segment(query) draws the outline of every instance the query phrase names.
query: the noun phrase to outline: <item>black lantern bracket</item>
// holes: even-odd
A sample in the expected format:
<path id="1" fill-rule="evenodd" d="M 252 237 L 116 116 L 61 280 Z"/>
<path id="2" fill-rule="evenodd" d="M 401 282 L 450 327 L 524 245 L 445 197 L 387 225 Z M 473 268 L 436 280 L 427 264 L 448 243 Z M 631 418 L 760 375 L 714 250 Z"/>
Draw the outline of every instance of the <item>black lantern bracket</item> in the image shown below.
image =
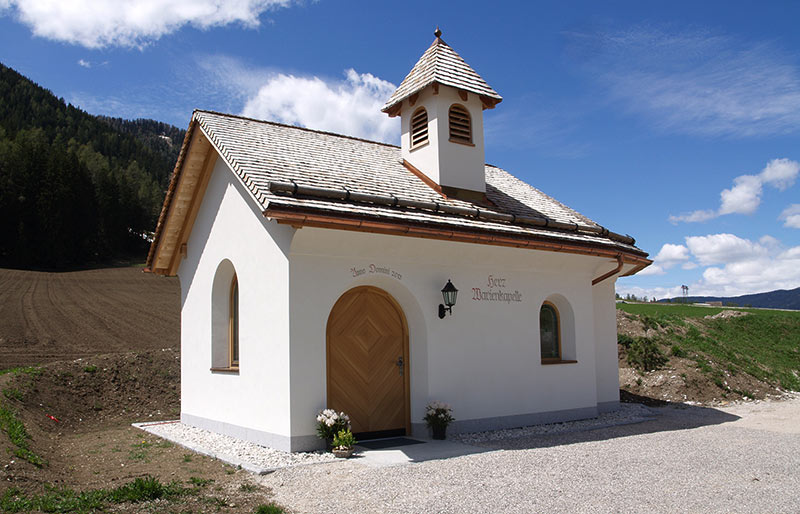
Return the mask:
<path id="1" fill-rule="evenodd" d="M 438 309 L 438 315 L 440 319 L 444 319 L 446 313 L 450 313 L 452 316 L 452 308 L 456 303 L 458 290 L 449 279 L 447 283 L 441 291 L 444 300 L 444 304 L 439 304 Z"/>

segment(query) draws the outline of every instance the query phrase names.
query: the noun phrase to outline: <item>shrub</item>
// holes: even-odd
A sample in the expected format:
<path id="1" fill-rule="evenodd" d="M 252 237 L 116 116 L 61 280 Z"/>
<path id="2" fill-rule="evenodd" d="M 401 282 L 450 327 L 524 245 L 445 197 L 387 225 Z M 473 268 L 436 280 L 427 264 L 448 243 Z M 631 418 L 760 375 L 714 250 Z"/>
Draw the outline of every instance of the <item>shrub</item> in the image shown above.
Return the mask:
<path id="1" fill-rule="evenodd" d="M 683 358 L 687 356 L 687 353 L 682 347 L 677 344 L 673 344 L 670 351 L 671 355 L 676 357 Z"/>
<path id="2" fill-rule="evenodd" d="M 668 360 L 655 341 L 645 338 L 640 337 L 635 339 L 628 349 L 627 362 L 632 366 L 644 371 L 656 370 L 662 367 Z"/>
<path id="3" fill-rule="evenodd" d="M 618 334 L 618 344 L 622 346 L 627 349 L 632 344 L 634 340 L 632 337 L 625 334 Z"/>

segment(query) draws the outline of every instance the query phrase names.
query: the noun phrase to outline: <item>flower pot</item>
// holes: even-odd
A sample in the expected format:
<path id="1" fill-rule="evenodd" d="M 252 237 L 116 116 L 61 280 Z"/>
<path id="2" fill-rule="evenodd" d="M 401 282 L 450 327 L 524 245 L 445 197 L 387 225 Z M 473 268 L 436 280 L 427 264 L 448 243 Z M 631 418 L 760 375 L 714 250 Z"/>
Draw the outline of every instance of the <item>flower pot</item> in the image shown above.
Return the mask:
<path id="1" fill-rule="evenodd" d="M 350 458 L 354 451 L 354 447 L 344 449 L 334 448 L 331 450 L 335 457 L 340 458 Z"/>
<path id="2" fill-rule="evenodd" d="M 432 426 L 432 435 L 434 440 L 446 440 L 446 432 L 447 426 Z"/>

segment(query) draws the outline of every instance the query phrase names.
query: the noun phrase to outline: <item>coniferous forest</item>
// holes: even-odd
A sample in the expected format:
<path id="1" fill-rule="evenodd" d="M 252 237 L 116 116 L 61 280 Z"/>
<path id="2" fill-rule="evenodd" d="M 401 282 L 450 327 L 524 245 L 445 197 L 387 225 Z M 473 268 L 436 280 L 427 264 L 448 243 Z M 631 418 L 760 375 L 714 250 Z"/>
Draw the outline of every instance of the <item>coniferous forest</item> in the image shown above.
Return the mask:
<path id="1" fill-rule="evenodd" d="M 10 68 L 0 64 L 0 266 L 41 269 L 67 269 L 111 262 L 119 259 L 143 261 L 149 245 L 145 237 L 154 229 L 168 181 L 178 155 L 185 131 L 161 122 L 140 119 L 132 121 L 91 115 L 69 104 Z"/>

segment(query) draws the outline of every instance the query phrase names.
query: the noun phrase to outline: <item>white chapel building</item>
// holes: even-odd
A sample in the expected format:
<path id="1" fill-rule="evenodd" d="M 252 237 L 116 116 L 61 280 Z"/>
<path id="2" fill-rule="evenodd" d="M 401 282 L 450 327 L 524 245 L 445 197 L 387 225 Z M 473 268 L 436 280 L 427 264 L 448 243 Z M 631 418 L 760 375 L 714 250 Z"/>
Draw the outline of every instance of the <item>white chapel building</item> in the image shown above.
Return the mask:
<path id="1" fill-rule="evenodd" d="M 631 237 L 614 233 L 495 166 L 484 164 L 483 110 L 496 107 L 503 99 L 438 35 L 382 109 L 387 115 L 401 117 L 401 147 L 330 133 L 202 110 L 194 112 L 171 180 L 147 262 L 149 270 L 181 279 L 181 420 L 185 423 L 286 451 L 310 450 L 325 445 L 315 435 L 315 415 L 326 406 L 349 413 L 356 436 L 428 435 L 423 419 L 426 404 L 434 399 L 452 404 L 455 418 L 450 433 L 505 428 L 590 417 L 618 406 L 619 396 L 614 290 L 616 278 L 635 273 L 652 263 Z"/>

